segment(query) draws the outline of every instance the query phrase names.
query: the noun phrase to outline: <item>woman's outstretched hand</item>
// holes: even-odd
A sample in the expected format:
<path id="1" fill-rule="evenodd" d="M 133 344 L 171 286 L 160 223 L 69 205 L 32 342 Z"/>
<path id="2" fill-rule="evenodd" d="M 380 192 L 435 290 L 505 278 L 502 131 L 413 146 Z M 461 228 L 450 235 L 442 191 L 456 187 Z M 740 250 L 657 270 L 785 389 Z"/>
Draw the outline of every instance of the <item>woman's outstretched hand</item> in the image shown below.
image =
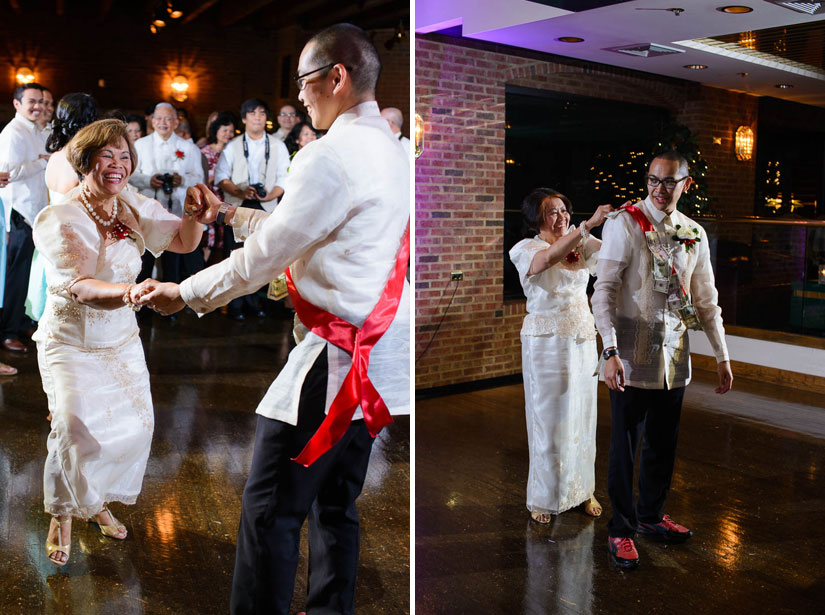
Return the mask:
<path id="1" fill-rule="evenodd" d="M 605 204 L 599 206 L 591 217 L 586 223 L 586 227 L 588 231 L 601 225 L 610 213 L 616 211 L 611 204 Z M 623 205 L 630 204 L 630 200 Z"/>

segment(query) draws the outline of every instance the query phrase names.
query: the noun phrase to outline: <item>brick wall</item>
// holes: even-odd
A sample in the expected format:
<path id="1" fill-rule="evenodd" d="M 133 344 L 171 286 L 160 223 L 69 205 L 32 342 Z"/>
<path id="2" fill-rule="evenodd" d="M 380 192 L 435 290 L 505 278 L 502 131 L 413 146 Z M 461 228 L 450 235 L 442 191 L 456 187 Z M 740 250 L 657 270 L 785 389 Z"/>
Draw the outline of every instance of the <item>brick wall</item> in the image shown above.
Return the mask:
<path id="1" fill-rule="evenodd" d="M 51 89 L 57 98 L 67 93 L 81 91 L 93 95 L 104 110 L 118 108 L 137 112 L 153 102 L 167 100 L 188 111 L 195 132 L 203 135 L 205 121 L 211 111 L 227 109 L 239 113 L 240 104 L 249 97 L 262 98 L 275 110 L 287 101 L 298 105 L 294 76 L 301 48 L 312 33 L 294 26 L 263 34 L 244 27 L 221 28 L 197 22 L 152 35 L 146 26 L 115 16 L 100 24 L 94 19 L 58 18 L 51 11 L 39 15 L 26 13 L 0 24 L 6 70 L 0 74 L 0 122 L 5 123 L 13 117 L 12 94 L 14 87 L 14 69 L 24 61 L 35 72 L 37 80 Z M 409 72 L 410 52 L 409 37 L 405 38 L 388 51 L 383 44 L 394 32 L 390 30 L 374 30 L 374 39 L 384 67 L 377 95 L 380 105 L 400 107 L 405 116 L 404 134 L 409 134 Z M 182 104 L 171 100 L 169 84 L 178 73 L 185 75 L 190 83 L 190 98 Z M 292 56 L 288 74 L 289 96 L 281 97 L 281 58 Z M 100 88 L 99 79 L 104 79 L 105 86 Z"/>
<path id="2" fill-rule="evenodd" d="M 521 370 L 519 332 L 525 311 L 523 301 L 502 301 L 502 265 L 504 190 L 505 88 L 508 84 L 666 107 L 697 136 L 700 148 L 710 167 L 708 182 L 711 196 L 718 198 L 717 209 L 725 215 L 752 214 L 754 162 L 737 162 L 733 153 L 733 133 L 742 122 L 756 129 L 756 98 L 670 78 L 479 43 L 456 45 L 454 39 L 432 35 L 416 37 L 416 108 L 426 123 L 425 151 L 415 164 L 416 197 L 415 210 L 416 240 L 416 357 L 423 352 L 442 316 L 456 283 L 449 281 L 450 270 L 463 270 L 464 278 L 456 290 L 453 303 L 429 349 L 416 363 L 416 387 L 421 389 L 514 374 Z M 722 144 L 713 146 L 713 137 L 722 137 Z"/>

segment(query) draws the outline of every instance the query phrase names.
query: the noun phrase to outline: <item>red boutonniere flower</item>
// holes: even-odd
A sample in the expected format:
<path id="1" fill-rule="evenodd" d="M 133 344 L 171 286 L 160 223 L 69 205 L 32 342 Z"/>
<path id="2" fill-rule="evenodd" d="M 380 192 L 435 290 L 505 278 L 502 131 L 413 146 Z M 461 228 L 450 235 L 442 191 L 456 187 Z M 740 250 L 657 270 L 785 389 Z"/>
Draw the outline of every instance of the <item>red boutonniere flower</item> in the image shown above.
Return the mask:
<path id="1" fill-rule="evenodd" d="M 176 158 L 180 160 L 183 160 L 185 157 L 185 153 L 181 150 L 176 150 L 175 153 Z"/>
<path id="2" fill-rule="evenodd" d="M 569 252 L 566 257 L 566 261 L 569 263 L 575 263 L 579 261 L 579 255 L 577 250 L 576 250 Z"/>
<path id="3" fill-rule="evenodd" d="M 127 226 L 123 224 L 118 220 L 113 226 L 110 232 L 110 234 L 114 239 L 118 240 L 125 239 L 131 237 L 131 229 Z"/>

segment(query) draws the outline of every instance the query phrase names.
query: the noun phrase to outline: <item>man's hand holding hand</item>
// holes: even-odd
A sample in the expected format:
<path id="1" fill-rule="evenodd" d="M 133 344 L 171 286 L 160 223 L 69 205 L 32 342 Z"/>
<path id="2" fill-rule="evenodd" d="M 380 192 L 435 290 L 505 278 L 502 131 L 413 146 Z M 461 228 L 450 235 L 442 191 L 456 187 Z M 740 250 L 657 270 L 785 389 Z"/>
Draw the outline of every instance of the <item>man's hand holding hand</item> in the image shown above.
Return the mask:
<path id="1" fill-rule="evenodd" d="M 155 311 L 163 315 L 171 315 L 183 309 L 186 305 L 180 296 L 180 288 L 178 284 L 174 283 L 154 283 L 154 289 L 139 298 L 138 305 L 146 305 Z"/>

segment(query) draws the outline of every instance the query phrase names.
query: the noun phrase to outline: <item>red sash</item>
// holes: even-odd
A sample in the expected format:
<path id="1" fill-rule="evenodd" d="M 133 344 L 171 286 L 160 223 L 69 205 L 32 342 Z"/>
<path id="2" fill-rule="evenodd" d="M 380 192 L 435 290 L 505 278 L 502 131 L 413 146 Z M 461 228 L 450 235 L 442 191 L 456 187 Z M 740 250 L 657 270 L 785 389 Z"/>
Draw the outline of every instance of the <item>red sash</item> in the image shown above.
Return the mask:
<path id="1" fill-rule="evenodd" d="M 646 233 L 654 230 L 652 224 L 642 210 L 634 205 L 627 205 L 619 208 L 619 211 L 624 210 L 633 217 L 640 227 L 643 233 Z M 676 276 L 677 280 L 679 280 L 681 293 L 686 297 L 689 297 L 681 284 L 681 280 L 674 266 L 671 270 L 671 275 Z"/>
<path id="2" fill-rule="evenodd" d="M 312 332 L 352 355 L 352 365 L 333 402 L 325 419 L 300 454 L 292 460 L 307 467 L 329 450 L 343 437 L 351 423 L 355 410 L 360 406 L 363 411 L 364 421 L 372 437 L 377 436 L 381 429 L 393 422 L 386 405 L 368 377 L 369 357 L 371 350 L 388 328 L 395 316 L 400 302 L 410 251 L 409 220 L 397 257 L 395 265 L 379 300 L 360 329 L 348 322 L 310 303 L 300 296 L 293 282 L 290 270 L 286 270 L 288 292 L 299 318 Z"/>

